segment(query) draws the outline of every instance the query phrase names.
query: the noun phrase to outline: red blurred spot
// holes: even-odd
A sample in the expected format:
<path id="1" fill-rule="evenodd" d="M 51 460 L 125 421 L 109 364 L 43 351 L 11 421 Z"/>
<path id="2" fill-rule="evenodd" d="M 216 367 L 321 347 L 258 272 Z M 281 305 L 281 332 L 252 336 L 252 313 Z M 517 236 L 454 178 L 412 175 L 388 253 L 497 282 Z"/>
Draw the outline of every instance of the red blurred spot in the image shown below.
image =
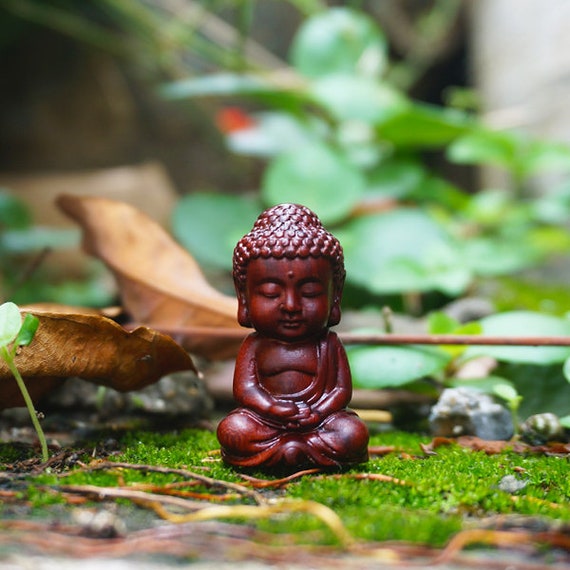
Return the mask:
<path id="1" fill-rule="evenodd" d="M 246 113 L 242 109 L 235 107 L 228 107 L 219 111 L 216 115 L 216 122 L 217 126 L 223 133 L 228 134 L 253 127 L 255 125 L 255 121 Z"/>

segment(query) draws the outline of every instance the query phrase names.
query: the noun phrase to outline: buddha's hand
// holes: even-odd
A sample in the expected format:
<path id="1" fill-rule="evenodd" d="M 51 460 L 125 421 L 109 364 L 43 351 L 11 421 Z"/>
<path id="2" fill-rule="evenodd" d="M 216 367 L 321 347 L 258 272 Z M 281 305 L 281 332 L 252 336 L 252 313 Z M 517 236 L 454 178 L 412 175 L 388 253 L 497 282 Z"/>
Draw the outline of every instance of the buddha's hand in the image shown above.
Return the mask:
<path id="1" fill-rule="evenodd" d="M 271 406 L 267 415 L 271 418 L 289 420 L 293 418 L 297 415 L 298 411 L 298 407 L 294 402 L 288 401 L 278 401 Z"/>
<path id="2" fill-rule="evenodd" d="M 290 427 L 309 427 L 313 425 L 317 425 L 320 420 L 320 416 L 312 410 L 310 406 L 302 402 L 297 404 L 297 412 L 293 418 Z"/>

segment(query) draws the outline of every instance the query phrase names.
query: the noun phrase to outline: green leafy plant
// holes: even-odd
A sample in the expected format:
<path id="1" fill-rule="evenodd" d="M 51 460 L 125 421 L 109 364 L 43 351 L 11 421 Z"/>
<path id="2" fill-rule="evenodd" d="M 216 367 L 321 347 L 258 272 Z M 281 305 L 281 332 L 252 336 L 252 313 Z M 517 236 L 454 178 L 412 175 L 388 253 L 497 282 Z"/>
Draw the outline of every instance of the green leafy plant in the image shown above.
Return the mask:
<path id="1" fill-rule="evenodd" d="M 42 459 L 45 463 L 49 457 L 46 439 L 33 403 L 23 379 L 15 363 L 15 358 L 19 347 L 29 345 L 33 339 L 39 324 L 38 318 L 28 312 L 23 319 L 18 306 L 11 302 L 5 302 L 0 307 L 0 356 L 6 364 L 17 383 L 35 429 L 41 446 Z"/>
<path id="2" fill-rule="evenodd" d="M 371 389 L 407 388 L 413 390 L 430 391 L 435 397 L 442 388 L 454 386 L 468 386 L 500 398 L 510 410 L 517 426 L 519 414 L 531 415 L 548 411 L 563 416 L 567 416 L 570 393 L 570 347 L 560 346 L 488 346 L 482 345 L 425 347 L 409 345 L 405 346 L 347 346 L 355 387 Z M 565 317 L 557 317 L 530 311 L 512 311 L 493 315 L 465 324 L 460 324 L 445 314 L 437 312 L 429 315 L 427 332 L 434 335 L 449 334 L 515 337 L 519 336 L 560 337 L 570 336 L 570 320 Z M 466 379 L 457 376 L 457 372 L 469 362 L 480 357 L 493 358 L 497 363 L 490 372 L 482 368 L 480 375 Z"/>
<path id="3" fill-rule="evenodd" d="M 301 202 L 317 211 L 324 223 L 334 228 L 345 249 L 348 284 L 375 296 L 422 294 L 436 291 L 452 297 L 463 295 L 479 282 L 500 278 L 539 264 L 552 255 L 566 251 L 570 245 L 570 235 L 564 223 L 570 213 L 570 194 L 564 185 L 536 198 L 529 189 L 532 176 L 548 171 L 570 172 L 570 149 L 562 144 L 537 141 L 517 132 L 497 132 L 485 126 L 472 112 L 414 101 L 393 82 L 386 38 L 375 22 L 364 13 L 348 8 L 333 8 L 313 14 L 301 26 L 293 40 L 290 52 L 293 79 L 285 81 L 279 76 L 251 72 L 239 74 L 226 71 L 170 83 L 160 90 L 165 97 L 176 100 L 205 96 L 237 96 L 269 106 L 272 110 L 242 115 L 242 123 L 226 130 L 228 146 L 236 152 L 268 160 L 259 191 L 259 208 L 286 201 Z M 485 189 L 473 194 L 445 180 L 425 164 L 425 152 L 442 153 L 451 164 L 501 167 L 512 179 L 507 188 Z M 208 257 L 197 241 L 200 228 L 186 223 L 184 216 L 174 216 L 173 233 L 199 257 Z M 215 221 L 221 200 L 236 202 L 236 198 L 212 193 L 200 196 L 201 214 Z M 206 263 L 228 270 L 231 257 L 211 256 Z M 179 209 L 191 209 L 198 198 L 190 195 L 182 199 Z M 248 221 L 237 218 L 231 232 L 246 231 Z M 210 248 L 226 238 L 222 231 L 207 242 Z"/>

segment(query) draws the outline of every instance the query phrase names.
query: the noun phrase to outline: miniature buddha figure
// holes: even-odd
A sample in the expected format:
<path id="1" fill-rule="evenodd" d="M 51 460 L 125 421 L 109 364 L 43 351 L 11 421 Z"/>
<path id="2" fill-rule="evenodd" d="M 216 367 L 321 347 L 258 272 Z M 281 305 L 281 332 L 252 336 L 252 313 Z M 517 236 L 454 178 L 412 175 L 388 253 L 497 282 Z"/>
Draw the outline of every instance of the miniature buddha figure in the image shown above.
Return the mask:
<path id="1" fill-rule="evenodd" d="M 324 228 L 315 214 L 305 206 L 283 203 L 260 214 L 251 231 L 236 244 L 233 260 L 233 274 L 238 300 L 238 320 L 241 325 L 256 329 L 243 342 L 236 360 L 233 391 L 238 407 L 220 422 L 217 433 L 224 460 L 233 466 L 267 468 L 336 467 L 361 463 L 367 460 L 368 429 L 355 413 L 347 409 L 352 393 L 350 370 L 345 352 L 336 334 L 328 329 L 340 321 L 340 304 L 345 276 L 343 253 L 339 241 Z"/>

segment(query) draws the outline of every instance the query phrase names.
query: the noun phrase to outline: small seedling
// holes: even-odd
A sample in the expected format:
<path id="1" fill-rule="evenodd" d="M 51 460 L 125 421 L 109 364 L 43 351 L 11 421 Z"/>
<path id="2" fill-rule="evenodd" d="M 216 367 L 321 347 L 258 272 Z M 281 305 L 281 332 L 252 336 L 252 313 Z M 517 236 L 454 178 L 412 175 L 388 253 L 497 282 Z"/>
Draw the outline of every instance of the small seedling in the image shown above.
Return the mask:
<path id="1" fill-rule="evenodd" d="M 38 418 L 34 405 L 20 373 L 15 363 L 15 359 L 18 348 L 30 344 L 39 325 L 39 319 L 33 315 L 27 313 L 22 320 L 19 308 L 13 302 L 5 302 L 0 307 L 0 357 L 4 360 L 15 379 L 21 392 L 35 429 L 42 449 L 42 459 L 45 463 L 49 457 L 46 439 Z"/>
<path id="2" fill-rule="evenodd" d="M 516 390 L 514 387 L 506 384 L 498 384 L 493 387 L 493 393 L 500 398 L 504 400 L 512 416 L 515 433 L 519 431 L 520 424 L 518 411 L 523 398 Z"/>

